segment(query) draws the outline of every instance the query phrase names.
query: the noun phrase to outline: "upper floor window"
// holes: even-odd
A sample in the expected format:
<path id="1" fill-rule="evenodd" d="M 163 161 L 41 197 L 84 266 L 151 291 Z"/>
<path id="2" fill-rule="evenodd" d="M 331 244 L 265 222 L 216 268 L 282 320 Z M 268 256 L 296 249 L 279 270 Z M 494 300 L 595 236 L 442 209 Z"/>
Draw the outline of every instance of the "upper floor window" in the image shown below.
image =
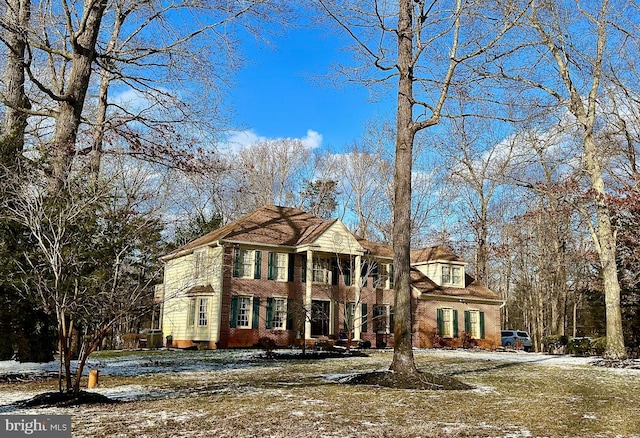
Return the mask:
<path id="1" fill-rule="evenodd" d="M 207 254 L 203 249 L 199 251 L 194 251 L 194 273 L 196 278 L 200 278 L 204 276 L 206 272 Z"/>
<path id="2" fill-rule="evenodd" d="M 233 276 L 241 278 L 261 278 L 261 251 L 236 248 L 234 250 L 234 257 Z"/>
<path id="3" fill-rule="evenodd" d="M 442 267 L 442 284 L 447 284 L 462 285 L 462 268 L 459 266 L 454 266 L 446 265 Z"/>
<path id="4" fill-rule="evenodd" d="M 393 264 L 381 263 L 380 266 L 380 275 L 381 287 L 388 289 L 394 289 L 394 268 Z"/>
<path id="5" fill-rule="evenodd" d="M 289 254 L 285 253 L 281 253 L 269 252 L 268 269 L 268 279 L 273 280 L 284 281 L 288 281 L 288 270 Z"/>
<path id="6" fill-rule="evenodd" d="M 313 282 L 318 283 L 329 283 L 329 279 L 331 270 L 331 263 L 330 259 L 326 258 L 313 258 Z"/>

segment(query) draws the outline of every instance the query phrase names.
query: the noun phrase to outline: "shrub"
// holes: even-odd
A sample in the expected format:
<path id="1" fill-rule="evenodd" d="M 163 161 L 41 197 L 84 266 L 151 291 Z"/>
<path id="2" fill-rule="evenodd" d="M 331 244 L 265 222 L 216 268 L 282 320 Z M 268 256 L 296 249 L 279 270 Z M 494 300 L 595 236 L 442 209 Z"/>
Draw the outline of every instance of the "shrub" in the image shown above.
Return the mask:
<path id="1" fill-rule="evenodd" d="M 123 343 L 123 349 L 127 350 L 131 350 L 138 349 L 140 344 L 140 335 L 136 333 L 126 333 L 121 336 Z"/>
<path id="2" fill-rule="evenodd" d="M 592 354 L 592 342 L 591 338 L 585 337 L 577 337 L 570 340 L 567 346 L 568 353 L 577 356 L 588 356 Z"/>
<path id="3" fill-rule="evenodd" d="M 479 345 L 478 344 L 476 340 L 469 334 L 463 331 L 461 335 L 461 337 L 462 347 L 466 349 L 475 348 Z"/>
<path id="4" fill-rule="evenodd" d="M 592 354 L 597 355 L 601 355 L 605 352 L 607 343 L 607 341 L 606 337 L 599 337 L 591 340 L 591 350 Z"/>
<path id="5" fill-rule="evenodd" d="M 543 341 L 544 347 L 546 352 L 550 354 L 565 354 L 567 349 L 568 341 L 568 337 L 564 335 L 551 335 L 544 338 Z"/>
<path id="6" fill-rule="evenodd" d="M 258 346 L 264 350 L 267 358 L 272 358 L 274 354 L 274 350 L 277 348 L 277 344 L 275 340 L 269 337 L 261 337 L 258 341 Z"/>

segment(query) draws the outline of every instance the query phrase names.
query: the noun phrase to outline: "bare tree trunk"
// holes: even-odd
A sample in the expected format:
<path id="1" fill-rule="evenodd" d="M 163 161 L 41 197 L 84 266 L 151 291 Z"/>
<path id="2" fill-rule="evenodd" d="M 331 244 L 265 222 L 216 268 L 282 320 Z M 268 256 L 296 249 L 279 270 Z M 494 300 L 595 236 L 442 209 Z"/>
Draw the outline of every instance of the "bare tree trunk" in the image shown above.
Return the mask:
<path id="1" fill-rule="evenodd" d="M 618 279 L 617 265 L 615 257 L 616 253 L 616 242 L 607 205 L 606 206 L 604 183 L 600 166 L 596 153 L 595 141 L 592 130 L 588 130 L 584 136 L 585 161 L 593 190 L 595 193 L 594 200 L 596 211 L 597 226 L 594 238 L 600 259 L 604 286 L 606 310 L 606 323 L 607 345 L 605 356 L 612 359 L 623 359 L 627 357 L 624 341 L 620 300 L 620 287 Z"/>
<path id="2" fill-rule="evenodd" d="M 99 34 L 101 22 L 107 4 L 106 0 L 85 0 L 84 7 L 84 16 L 80 26 L 79 33 L 73 33 L 71 44 L 73 45 L 72 64 L 65 94 L 59 103 L 54 132 L 51 143 L 53 161 L 51 172 L 57 186 L 63 185 L 71 168 L 72 163 L 76 150 L 76 140 L 92 71 L 92 67 L 95 57 L 96 42 Z"/>
<path id="3" fill-rule="evenodd" d="M 394 355 L 390 369 L 397 372 L 408 373 L 416 373 L 417 369 L 415 365 L 412 347 L 412 327 L 411 304 L 410 271 L 411 200 L 412 151 L 415 134 L 413 123 L 413 71 L 412 67 L 413 55 L 413 38 L 410 0 L 401 0 L 398 23 L 398 69 L 399 73 L 396 144 L 394 178 L 394 208 L 393 239 L 395 282 L 394 348 Z"/>
<path id="4" fill-rule="evenodd" d="M 488 201 L 480 191 L 481 213 L 477 227 L 477 245 L 475 269 L 476 280 L 485 285 L 487 284 L 488 275 L 487 271 L 488 249 Z"/>
<path id="5" fill-rule="evenodd" d="M 5 92 L 4 99 L 6 103 L 3 137 L 10 138 L 16 154 L 20 153 L 24 146 L 24 135 L 27 124 L 27 115 L 21 109 L 29 109 L 31 105 L 25 93 L 24 87 L 25 81 L 24 61 L 26 46 L 26 30 L 29 24 L 31 4 L 30 0 L 9 0 L 6 5 L 4 39 L 7 49 L 4 77 L 5 81 Z"/>

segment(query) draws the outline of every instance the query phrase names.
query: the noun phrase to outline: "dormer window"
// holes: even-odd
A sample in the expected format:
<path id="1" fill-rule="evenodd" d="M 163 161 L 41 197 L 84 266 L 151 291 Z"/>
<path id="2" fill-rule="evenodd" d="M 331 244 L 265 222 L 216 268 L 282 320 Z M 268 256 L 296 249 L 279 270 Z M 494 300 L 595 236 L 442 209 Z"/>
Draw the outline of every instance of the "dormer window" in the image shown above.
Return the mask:
<path id="1" fill-rule="evenodd" d="M 442 275 L 441 277 L 443 286 L 445 284 L 462 285 L 462 267 L 458 266 L 444 265 L 442 268 Z"/>

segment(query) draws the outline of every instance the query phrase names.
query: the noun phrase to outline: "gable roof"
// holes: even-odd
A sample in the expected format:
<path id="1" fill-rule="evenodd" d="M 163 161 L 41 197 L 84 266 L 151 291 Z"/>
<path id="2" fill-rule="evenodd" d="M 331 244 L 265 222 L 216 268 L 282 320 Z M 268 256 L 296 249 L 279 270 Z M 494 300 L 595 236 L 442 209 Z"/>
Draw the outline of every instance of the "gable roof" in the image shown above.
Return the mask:
<path id="1" fill-rule="evenodd" d="M 439 286 L 416 268 L 411 268 L 410 275 L 412 287 L 416 288 L 422 295 L 432 295 L 453 297 L 461 299 L 467 298 L 476 298 L 494 300 L 499 300 L 499 296 L 485 286 L 475 280 L 472 276 L 465 274 L 465 288 L 444 287 Z"/>
<path id="2" fill-rule="evenodd" d="M 223 240 L 282 246 L 294 246 L 313 239 L 335 221 L 327 221 L 299 209 L 272 205 L 266 205 L 222 227 L 192 241 L 176 249 L 165 256 L 167 258 L 219 240 Z"/>
<path id="3" fill-rule="evenodd" d="M 411 263 L 418 263 L 438 260 L 451 261 L 466 263 L 463 259 L 458 256 L 451 250 L 441 245 L 420 249 L 412 249 L 410 253 Z"/>

